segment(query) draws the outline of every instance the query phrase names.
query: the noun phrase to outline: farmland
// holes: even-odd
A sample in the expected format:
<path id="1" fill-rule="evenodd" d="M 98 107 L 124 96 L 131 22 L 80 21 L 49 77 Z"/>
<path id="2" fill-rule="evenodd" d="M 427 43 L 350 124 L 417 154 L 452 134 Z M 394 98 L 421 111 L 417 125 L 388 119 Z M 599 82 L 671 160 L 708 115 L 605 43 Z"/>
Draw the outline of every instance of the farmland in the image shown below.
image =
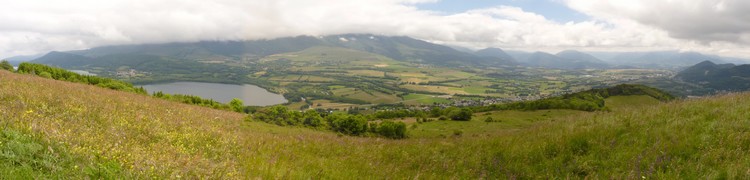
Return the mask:
<path id="1" fill-rule="evenodd" d="M 321 99 L 364 107 L 376 104 L 392 104 L 403 103 L 410 106 L 441 104 L 451 103 L 455 100 L 454 95 L 499 99 L 510 101 L 537 99 L 585 90 L 595 87 L 605 87 L 637 80 L 658 78 L 670 76 L 672 72 L 667 70 L 627 69 L 581 70 L 563 70 L 522 67 L 490 68 L 463 67 L 453 68 L 398 61 L 380 55 L 357 51 L 324 47 L 315 47 L 298 52 L 278 54 L 265 57 L 252 64 L 256 69 L 263 69 L 262 73 L 255 72 L 248 76 L 250 82 L 278 82 L 265 84 L 266 88 L 282 93 L 287 93 L 288 99 L 296 100 L 303 97 L 309 100 Z"/>

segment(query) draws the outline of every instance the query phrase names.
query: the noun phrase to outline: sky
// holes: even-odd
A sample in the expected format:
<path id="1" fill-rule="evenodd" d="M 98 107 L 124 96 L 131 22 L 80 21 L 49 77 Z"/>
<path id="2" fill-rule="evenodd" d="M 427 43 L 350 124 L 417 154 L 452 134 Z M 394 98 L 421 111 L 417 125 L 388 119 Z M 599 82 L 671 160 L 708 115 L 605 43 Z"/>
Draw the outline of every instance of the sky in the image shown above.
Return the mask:
<path id="1" fill-rule="evenodd" d="M 209 40 L 251 40 L 303 35 L 313 36 L 352 33 L 407 36 L 441 44 L 479 49 L 489 47 L 513 50 L 556 52 L 568 49 L 587 51 L 647 51 L 670 50 L 691 51 L 726 56 L 750 58 L 750 1 L 744 0 L 314 0 L 49 0 L 0 0 L 0 57 L 92 48 L 100 46 L 131 44 L 202 41 Z"/>

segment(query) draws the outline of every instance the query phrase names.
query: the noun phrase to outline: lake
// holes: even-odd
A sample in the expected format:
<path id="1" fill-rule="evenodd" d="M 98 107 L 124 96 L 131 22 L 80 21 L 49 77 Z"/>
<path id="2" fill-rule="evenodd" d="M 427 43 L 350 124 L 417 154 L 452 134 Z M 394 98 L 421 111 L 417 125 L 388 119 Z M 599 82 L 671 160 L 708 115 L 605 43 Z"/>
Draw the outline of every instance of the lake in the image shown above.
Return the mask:
<path id="1" fill-rule="evenodd" d="M 142 86 L 150 93 L 161 91 L 170 94 L 182 94 L 193 95 L 215 100 L 224 103 L 228 103 L 234 98 L 241 99 L 245 105 L 262 106 L 272 105 L 285 103 L 288 101 L 281 95 L 272 93 L 264 89 L 254 85 L 238 85 L 214 83 L 190 82 L 176 82 L 172 83 L 144 85 Z"/>

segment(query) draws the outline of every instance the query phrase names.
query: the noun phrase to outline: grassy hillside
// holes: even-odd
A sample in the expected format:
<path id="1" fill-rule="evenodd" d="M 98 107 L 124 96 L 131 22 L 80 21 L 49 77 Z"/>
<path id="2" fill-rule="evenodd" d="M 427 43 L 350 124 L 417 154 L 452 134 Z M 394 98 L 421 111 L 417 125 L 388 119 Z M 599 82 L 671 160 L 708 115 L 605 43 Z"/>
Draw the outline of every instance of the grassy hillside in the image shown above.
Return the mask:
<path id="1" fill-rule="evenodd" d="M 652 105 L 659 104 L 659 100 L 647 95 L 634 95 L 632 96 L 612 96 L 605 99 L 605 107 L 611 110 L 616 111 L 625 108 L 636 108 L 647 105 Z"/>
<path id="2" fill-rule="evenodd" d="M 194 106 L 162 100 L 142 95 L 0 71 L 0 123 L 3 129 L 0 138 L 0 177 L 73 178 L 97 177 L 218 178 L 224 179 L 273 178 L 295 179 L 310 178 L 340 179 L 359 178 L 437 179 L 442 178 L 470 179 L 483 178 L 629 178 L 666 179 L 721 178 L 740 179 L 748 177 L 750 137 L 750 104 L 746 101 L 750 94 L 735 94 L 698 100 L 676 101 L 603 112 L 559 111 L 500 111 L 476 114 L 475 120 L 466 122 L 438 121 L 410 124 L 411 131 L 415 131 L 411 138 L 403 140 L 341 136 L 328 132 L 277 126 L 255 121 L 243 121 L 243 114 Z M 498 122 L 482 122 L 484 116 L 509 117 Z"/>

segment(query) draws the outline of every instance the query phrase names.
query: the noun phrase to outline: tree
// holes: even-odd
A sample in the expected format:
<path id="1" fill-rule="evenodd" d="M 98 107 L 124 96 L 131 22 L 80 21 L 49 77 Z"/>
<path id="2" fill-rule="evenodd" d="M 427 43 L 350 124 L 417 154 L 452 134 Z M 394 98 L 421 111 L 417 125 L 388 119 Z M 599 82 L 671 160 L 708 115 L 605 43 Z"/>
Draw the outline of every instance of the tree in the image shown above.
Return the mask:
<path id="1" fill-rule="evenodd" d="M 305 126 L 314 127 L 319 127 L 323 126 L 323 119 L 317 111 L 310 109 L 312 110 L 307 110 L 303 115 L 303 122 L 302 122 Z"/>
<path id="2" fill-rule="evenodd" d="M 230 101 L 229 105 L 232 110 L 233 111 L 242 113 L 244 109 L 244 106 L 242 100 L 235 98 Z"/>
<path id="3" fill-rule="evenodd" d="M 398 139 L 405 138 L 406 136 L 406 124 L 402 122 L 384 121 L 377 127 L 378 134 L 379 134 L 386 137 L 394 139 Z"/>
<path id="4" fill-rule="evenodd" d="M 0 69 L 4 69 L 10 71 L 14 71 L 13 66 L 6 60 L 2 60 L 4 61 L 0 62 Z"/>
<path id="5" fill-rule="evenodd" d="M 359 115 L 349 115 L 342 113 L 335 113 L 326 117 L 330 124 L 332 130 L 346 134 L 351 135 L 361 135 L 367 131 L 367 120 L 363 116 Z"/>
<path id="6" fill-rule="evenodd" d="M 288 109 L 286 106 L 281 105 L 277 105 L 271 107 L 267 109 L 264 109 L 255 114 L 255 118 L 262 121 L 270 123 L 272 123 L 283 126 L 286 125 L 296 125 L 295 120 L 292 119 L 291 114 L 292 114 Z"/>
<path id="7" fill-rule="evenodd" d="M 462 108 L 460 109 L 453 109 L 453 110 L 449 112 L 449 117 L 453 120 L 463 121 L 467 121 L 471 120 L 473 112 L 470 108 Z"/>

